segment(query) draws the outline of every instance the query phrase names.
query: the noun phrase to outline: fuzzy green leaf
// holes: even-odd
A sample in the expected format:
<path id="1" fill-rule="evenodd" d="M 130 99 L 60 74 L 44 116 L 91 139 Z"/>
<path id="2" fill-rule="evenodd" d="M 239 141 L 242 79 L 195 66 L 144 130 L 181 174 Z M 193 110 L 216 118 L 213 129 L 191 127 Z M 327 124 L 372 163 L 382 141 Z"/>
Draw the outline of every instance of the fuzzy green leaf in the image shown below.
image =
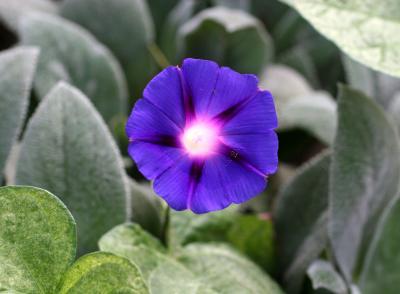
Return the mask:
<path id="1" fill-rule="evenodd" d="M 327 153 L 317 157 L 310 162 L 301 167 L 297 174 L 280 193 L 277 198 L 276 208 L 274 214 L 279 252 L 278 258 L 280 271 L 284 274 L 284 278 L 286 282 L 286 287 L 293 292 L 299 290 L 308 266 L 320 253 L 326 244 L 326 227 L 328 203 L 329 175 L 330 157 Z"/>
<path id="2" fill-rule="evenodd" d="M 131 218 L 132 222 L 138 223 L 143 229 L 151 233 L 156 237 L 161 238 L 163 233 L 165 222 L 165 217 L 166 211 L 165 206 L 159 196 L 156 195 L 149 185 L 144 184 L 140 184 L 132 180 L 130 181 L 131 195 Z"/>
<path id="3" fill-rule="evenodd" d="M 23 139 L 17 169 L 16 180 L 18 184 L 34 185 L 55 192 L 69 208 L 78 224 L 79 254 L 97 249 L 98 240 L 103 234 L 116 225 L 126 221 L 128 187 L 126 181 L 121 158 L 113 140 L 105 124 L 88 99 L 78 90 L 64 83 L 60 83 L 52 90 L 39 106 L 29 123 Z"/>
<path id="4" fill-rule="evenodd" d="M 147 287 L 137 267 L 125 259 L 109 253 L 100 252 L 96 252 L 84 256 L 77 260 L 69 270 L 65 273 L 59 294 L 86 293 L 104 293 L 149 294 Z"/>
<path id="5" fill-rule="evenodd" d="M 328 0 L 285 0 L 293 6 L 318 30 L 325 36 L 337 44 L 343 51 L 356 60 L 373 68 L 393 75 L 400 76 L 400 70 L 398 66 L 400 62 L 400 36 L 398 32 L 400 28 L 400 8 L 398 0 L 384 0 L 380 1 L 370 0 L 350 0 L 346 1 Z"/>
<path id="6" fill-rule="evenodd" d="M 127 96 L 125 80 L 119 64 L 106 47 L 101 44 L 82 28 L 68 21 L 58 17 L 46 14 L 32 13 L 21 20 L 20 30 L 20 37 L 23 44 L 41 47 L 41 54 L 35 79 L 34 86 L 39 98 L 43 98 L 58 81 L 62 80 L 72 84 L 84 92 L 92 101 L 106 121 L 110 121 L 113 117 L 126 111 Z"/>
<path id="7" fill-rule="evenodd" d="M 150 273 L 161 263 L 167 258 L 162 255 L 166 251 L 159 241 L 140 228 L 140 226 L 136 224 L 123 224 L 114 228 L 104 235 L 99 241 L 99 247 L 102 251 L 106 251 L 127 258 L 133 263 L 137 265 L 142 273 L 144 278 L 148 280 Z"/>
<path id="8" fill-rule="evenodd" d="M 57 14 L 58 10 L 57 4 L 50 0 L 2 0 L 0 3 L 0 18 L 10 30 L 16 33 L 18 32 L 19 23 L 21 19 L 29 13 L 34 12 L 40 12 L 52 14 Z"/>
<path id="9" fill-rule="evenodd" d="M 74 219 L 64 205 L 52 194 L 40 188 L 17 186 L 0 187 L 0 289 L 6 289 L 10 293 L 54 293 L 63 274 L 74 260 L 76 247 L 76 232 Z"/>
<path id="10" fill-rule="evenodd" d="M 218 293 L 235 294 L 233 293 L 243 294 L 266 293 L 273 294 L 282 293 L 278 285 L 258 267 L 253 263 L 225 245 L 220 245 L 198 244 L 194 243 L 185 247 L 183 253 L 179 256 L 179 260 L 203 283 Z"/>
<path id="11" fill-rule="evenodd" d="M 180 47 L 184 55 L 188 56 L 214 60 L 220 64 L 228 66 L 240 72 L 258 74 L 270 60 L 273 54 L 273 45 L 270 37 L 261 23 L 254 17 L 242 11 L 223 7 L 216 7 L 204 10 L 197 15 L 182 26 L 179 32 L 179 37 Z"/>
<path id="12" fill-rule="evenodd" d="M 259 216 L 255 215 L 243 215 L 236 218 L 232 226 L 228 232 L 227 237 L 228 242 L 239 251 L 251 259 L 261 267 L 271 274 L 274 270 L 275 244 L 275 239 L 272 221 L 269 219 L 263 219 Z"/>
<path id="13" fill-rule="evenodd" d="M 400 239 L 400 232 L 398 228 L 400 213 L 400 201 L 397 200 L 392 206 L 388 207 L 382 222 L 377 231 L 363 266 L 360 282 L 362 293 L 369 294 L 379 293 L 392 294 L 396 294 L 399 290 L 393 285 L 398 285 L 400 282 L 400 255 L 399 251 Z"/>
<path id="14" fill-rule="evenodd" d="M 61 14 L 65 17 L 77 23 L 91 32 L 96 38 L 107 46 L 112 51 L 119 61 L 126 75 L 130 91 L 135 99 L 139 98 L 146 84 L 149 80 L 154 72 L 155 66 L 149 51 L 148 46 L 154 41 L 153 22 L 147 5 L 147 1 L 141 0 L 121 0 L 115 1 L 93 0 L 68 0 L 63 2 L 61 9 Z"/>
<path id="15" fill-rule="evenodd" d="M 4 170 L 6 161 L 10 153 L 11 148 L 17 138 L 25 117 L 28 106 L 28 100 L 32 84 L 33 77 L 39 52 L 36 48 L 22 47 L 1 52 L 0 57 L 0 87 L 0 116 L 1 120 L 0 129 L 0 184 L 2 181 L 2 174 Z"/>
<path id="16" fill-rule="evenodd" d="M 328 290 L 333 293 L 338 294 L 344 294 L 348 293 L 346 284 L 340 275 L 337 273 L 332 264 L 324 260 L 315 260 L 310 266 L 307 271 L 308 276 L 311 280 L 312 284 L 314 290 L 320 289 L 324 289 Z"/>
<path id="17" fill-rule="evenodd" d="M 400 174 L 400 166 L 399 141 L 396 130 L 383 111 L 373 100 L 359 92 L 343 85 L 340 89 L 338 111 L 338 130 L 333 149 L 330 185 L 330 210 L 328 226 L 329 235 L 333 250 L 340 268 L 347 280 L 350 280 L 357 261 L 362 259 L 365 254 L 366 249 L 370 244 L 374 233 L 383 211 L 394 198 L 398 190 L 398 181 Z"/>

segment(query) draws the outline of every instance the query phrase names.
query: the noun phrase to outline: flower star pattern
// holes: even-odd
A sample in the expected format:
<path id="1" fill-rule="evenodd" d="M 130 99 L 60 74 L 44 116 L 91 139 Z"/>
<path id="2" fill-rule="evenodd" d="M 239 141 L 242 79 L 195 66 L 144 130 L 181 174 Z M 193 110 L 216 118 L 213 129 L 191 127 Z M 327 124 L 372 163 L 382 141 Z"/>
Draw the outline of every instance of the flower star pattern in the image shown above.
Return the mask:
<path id="1" fill-rule="evenodd" d="M 233 203 L 239 204 L 261 193 L 266 188 L 268 175 L 276 173 L 278 162 L 278 139 L 274 130 L 277 126 L 277 118 L 272 95 L 267 91 L 259 90 L 257 77 L 249 74 L 240 74 L 227 67 L 220 67 L 212 61 L 193 59 L 185 59 L 181 68 L 172 66 L 165 69 L 152 79 L 144 90 L 143 98 L 137 101 L 126 125 L 126 133 L 130 140 L 129 153 L 136 163 L 141 173 L 150 180 L 154 180 L 154 190 L 160 196 L 175 210 L 189 209 L 196 213 L 203 213 L 222 209 Z"/>

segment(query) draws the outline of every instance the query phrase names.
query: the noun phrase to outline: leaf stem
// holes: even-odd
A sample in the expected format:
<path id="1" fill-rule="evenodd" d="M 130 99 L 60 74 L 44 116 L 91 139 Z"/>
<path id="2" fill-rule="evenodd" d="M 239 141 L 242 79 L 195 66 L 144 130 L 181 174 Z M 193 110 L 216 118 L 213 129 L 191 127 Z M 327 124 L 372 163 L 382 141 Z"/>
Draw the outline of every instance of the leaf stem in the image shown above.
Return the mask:
<path id="1" fill-rule="evenodd" d="M 148 49 L 153 58 L 159 67 L 162 69 L 167 67 L 170 66 L 170 63 L 163 52 L 162 51 L 158 46 L 156 43 L 153 42 L 147 45 Z"/>

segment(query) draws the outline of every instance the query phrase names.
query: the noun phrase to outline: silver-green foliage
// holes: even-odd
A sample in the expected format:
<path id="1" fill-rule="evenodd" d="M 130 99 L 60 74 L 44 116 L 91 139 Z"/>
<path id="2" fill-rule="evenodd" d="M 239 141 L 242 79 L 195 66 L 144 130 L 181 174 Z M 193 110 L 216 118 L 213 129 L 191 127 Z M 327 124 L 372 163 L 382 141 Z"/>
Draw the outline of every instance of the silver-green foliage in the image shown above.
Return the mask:
<path id="1" fill-rule="evenodd" d="M 84 256 L 77 260 L 69 270 L 65 273 L 59 293 L 64 294 L 97 293 L 110 293 L 149 294 L 148 289 L 142 278 L 138 268 L 127 260 L 109 253 L 95 252 Z"/>
<path id="2" fill-rule="evenodd" d="M 19 32 L 22 44 L 38 46 L 41 50 L 34 86 L 41 100 L 58 81 L 63 80 L 75 86 L 84 92 L 92 101 L 107 122 L 117 115 L 126 112 L 127 95 L 126 82 L 119 64 L 106 47 L 100 43 L 89 33 L 82 28 L 60 17 L 42 13 L 31 13 L 21 18 Z"/>
<path id="3" fill-rule="evenodd" d="M 76 232 L 74 219 L 64 205 L 52 194 L 44 190 L 32 187 L 11 186 L 0 188 L 0 289 L 4 289 L 24 293 L 55 293 L 56 288 L 63 274 L 72 263 L 75 258 L 76 242 Z"/>
<path id="4" fill-rule="evenodd" d="M 341 269 L 347 280 L 351 280 L 357 262 L 363 259 L 384 211 L 396 196 L 399 185 L 400 168 L 399 139 L 395 127 L 382 110 L 372 99 L 355 90 L 342 86 L 340 89 L 338 109 L 338 129 L 333 150 L 330 180 L 330 200 L 328 231 L 334 254 Z"/>
<path id="5" fill-rule="evenodd" d="M 15 142 L 25 118 L 25 116 L 28 106 L 28 101 L 34 73 L 39 52 L 36 48 L 28 47 L 21 47 L 2 52 L 0 55 L 0 114 L 1 121 L 0 126 L 0 183 L 2 180 L 2 175 L 8 155 L 14 142 Z"/>
<path id="6" fill-rule="evenodd" d="M 270 37 L 261 22 L 254 17 L 240 10 L 236 10 L 224 7 L 217 7 L 204 10 L 183 25 L 179 31 L 179 38 L 180 49 L 183 55 L 215 60 L 221 64 L 229 66 L 238 71 L 249 73 L 260 73 L 266 64 L 270 62 L 273 54 L 273 45 Z"/>
<path id="7" fill-rule="evenodd" d="M 38 186 L 53 192 L 58 195 L 71 211 L 78 224 L 79 254 L 95 250 L 98 238 L 114 226 L 126 220 L 128 189 L 121 159 L 112 137 L 103 121 L 88 99 L 78 90 L 64 83 L 61 83 L 54 87 L 40 105 L 30 121 L 22 141 L 16 176 L 16 183 Z"/>
<path id="8" fill-rule="evenodd" d="M 100 249 L 127 258 L 137 265 L 146 279 L 151 293 L 156 294 L 162 293 L 166 294 L 179 293 L 197 294 L 226 293 L 268 293 L 273 294 L 282 293 L 276 283 L 257 266 L 249 260 L 226 245 L 193 243 L 174 252 L 172 256 L 167 255 L 164 248 L 148 234 L 141 232 L 139 225 L 125 224 L 115 228 L 101 238 L 99 245 Z"/>
<path id="9" fill-rule="evenodd" d="M 147 6 L 147 2 L 143 0 L 118 0 L 114 1 L 104 0 L 68 0 L 63 2 L 61 9 L 61 14 L 65 17 L 77 23 L 92 32 L 94 36 L 111 50 L 120 62 L 125 72 L 129 87 L 129 92 L 134 94 L 135 99 L 139 98 L 145 85 L 151 77 L 154 72 L 154 62 L 148 48 L 154 41 L 154 34 L 153 21 Z"/>
<path id="10" fill-rule="evenodd" d="M 400 36 L 398 32 L 400 28 L 400 8 L 398 0 L 349 0 L 345 1 L 331 0 L 285 0 L 294 7 L 325 36 L 335 42 L 342 50 L 355 59 L 373 68 L 393 75 L 400 76 L 400 69 L 398 65 L 400 62 Z"/>

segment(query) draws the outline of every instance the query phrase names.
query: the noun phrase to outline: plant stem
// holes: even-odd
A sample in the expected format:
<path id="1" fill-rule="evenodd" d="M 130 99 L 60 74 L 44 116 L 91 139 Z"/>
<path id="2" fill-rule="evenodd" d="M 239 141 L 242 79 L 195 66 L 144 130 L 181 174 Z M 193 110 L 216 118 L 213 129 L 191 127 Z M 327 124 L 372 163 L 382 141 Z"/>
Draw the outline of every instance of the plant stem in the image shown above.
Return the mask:
<path id="1" fill-rule="evenodd" d="M 148 49 L 153 58 L 159 67 L 162 69 L 167 67 L 170 66 L 170 63 L 163 52 L 162 51 L 158 46 L 156 43 L 153 42 L 148 45 Z"/>

